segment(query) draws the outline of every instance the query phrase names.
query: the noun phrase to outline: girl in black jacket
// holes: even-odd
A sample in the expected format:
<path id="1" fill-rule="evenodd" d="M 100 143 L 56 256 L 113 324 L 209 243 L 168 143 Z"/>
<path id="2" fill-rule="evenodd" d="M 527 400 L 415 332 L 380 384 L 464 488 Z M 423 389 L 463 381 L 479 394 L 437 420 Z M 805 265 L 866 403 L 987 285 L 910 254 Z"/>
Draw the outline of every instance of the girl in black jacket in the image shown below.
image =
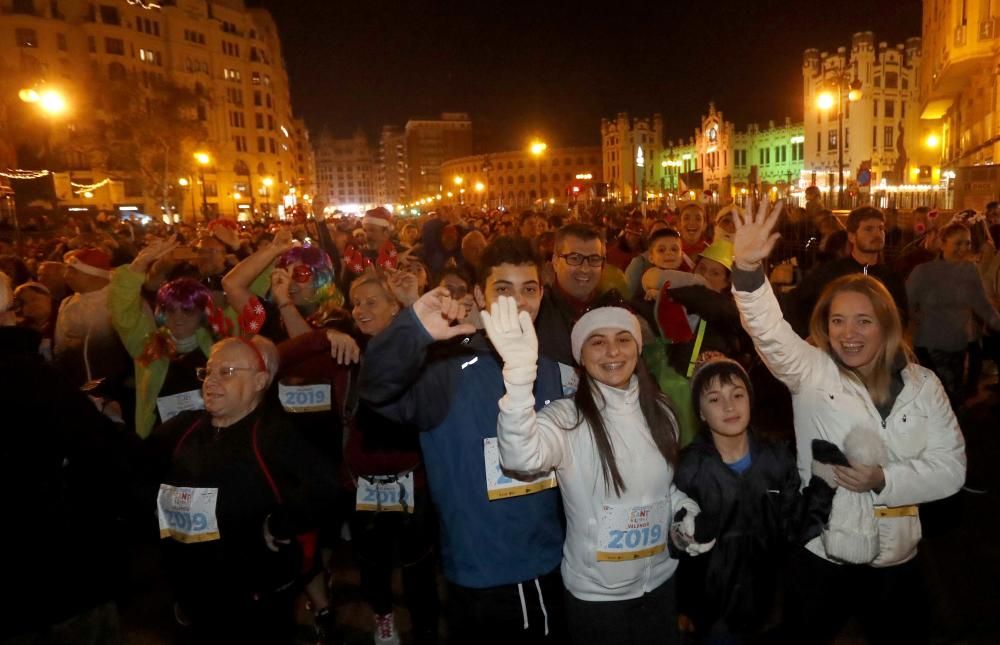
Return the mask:
<path id="1" fill-rule="evenodd" d="M 794 455 L 782 444 L 769 442 L 749 430 L 752 388 L 747 372 L 736 361 L 722 358 L 706 362 L 695 372 L 691 385 L 694 408 L 702 420 L 703 430 L 682 455 L 676 481 L 677 487 L 699 503 L 702 509 L 696 539 L 700 542 L 717 539 L 715 548 L 703 557 L 683 559 L 679 571 L 679 609 L 692 620 L 699 642 L 751 643 L 761 636 L 773 608 L 776 585 L 787 545 L 806 542 L 820 532 L 828 516 L 834 490 L 815 477 L 802 493 Z"/>

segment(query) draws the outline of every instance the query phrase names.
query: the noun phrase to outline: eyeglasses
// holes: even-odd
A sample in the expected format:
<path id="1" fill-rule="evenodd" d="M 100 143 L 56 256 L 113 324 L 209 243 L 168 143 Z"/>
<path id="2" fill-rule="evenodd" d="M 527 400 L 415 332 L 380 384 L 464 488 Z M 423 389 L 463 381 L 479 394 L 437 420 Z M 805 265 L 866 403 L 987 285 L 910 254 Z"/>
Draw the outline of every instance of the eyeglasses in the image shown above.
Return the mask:
<path id="1" fill-rule="evenodd" d="M 308 283 L 314 278 L 314 270 L 309 265 L 299 264 L 293 268 L 291 275 L 292 280 L 298 283 Z"/>
<path id="2" fill-rule="evenodd" d="M 605 256 L 596 254 L 585 256 L 578 253 L 571 253 L 567 254 L 559 254 L 557 257 L 564 259 L 567 264 L 571 266 L 581 266 L 585 260 L 587 264 L 592 267 L 600 267 L 604 264 Z"/>
<path id="3" fill-rule="evenodd" d="M 215 376 L 222 380 L 227 380 L 233 377 L 237 371 L 259 371 L 255 368 L 243 367 L 228 367 L 214 368 L 200 367 L 195 370 L 196 377 L 203 382 L 212 377 Z"/>

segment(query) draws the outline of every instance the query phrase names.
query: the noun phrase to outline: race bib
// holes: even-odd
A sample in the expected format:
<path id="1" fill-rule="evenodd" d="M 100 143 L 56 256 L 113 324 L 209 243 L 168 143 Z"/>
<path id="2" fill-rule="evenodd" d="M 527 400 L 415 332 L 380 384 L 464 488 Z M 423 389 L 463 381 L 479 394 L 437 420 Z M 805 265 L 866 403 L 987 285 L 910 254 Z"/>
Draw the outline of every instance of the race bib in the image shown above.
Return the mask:
<path id="1" fill-rule="evenodd" d="M 204 410 L 204 404 L 200 390 L 191 390 L 193 391 L 184 392 L 173 395 L 160 397 L 157 398 L 157 407 L 161 421 L 165 422 L 184 411 L 195 410 Z"/>
<path id="2" fill-rule="evenodd" d="M 579 383 L 579 375 L 575 368 L 559 362 L 560 376 L 561 376 L 562 390 L 564 397 L 572 397 L 577 391 Z"/>
<path id="3" fill-rule="evenodd" d="M 361 511 L 394 512 L 414 513 L 414 477 L 412 472 L 401 477 L 391 476 L 359 477 L 357 481 L 356 510 Z"/>
<path id="4" fill-rule="evenodd" d="M 484 438 L 484 454 L 487 489 L 488 497 L 491 501 L 530 494 L 557 487 L 556 477 L 554 471 L 532 480 L 520 480 L 511 477 L 501 469 L 498 443 L 496 438 Z"/>
<path id="5" fill-rule="evenodd" d="M 216 516 L 216 506 L 218 495 L 218 488 L 176 487 L 161 483 L 157 499 L 157 508 L 161 538 L 171 538 L 183 543 L 195 543 L 221 539 Z"/>
<path id="6" fill-rule="evenodd" d="M 302 385 L 286 385 L 279 382 L 279 395 L 283 408 L 290 413 L 302 413 L 324 411 L 331 410 L 331 387 L 329 383 Z"/>
<path id="7" fill-rule="evenodd" d="M 625 561 L 648 557 L 665 551 L 668 528 L 668 501 L 665 499 L 648 505 L 603 505 L 599 521 L 599 535 L 597 555 L 597 561 Z"/>

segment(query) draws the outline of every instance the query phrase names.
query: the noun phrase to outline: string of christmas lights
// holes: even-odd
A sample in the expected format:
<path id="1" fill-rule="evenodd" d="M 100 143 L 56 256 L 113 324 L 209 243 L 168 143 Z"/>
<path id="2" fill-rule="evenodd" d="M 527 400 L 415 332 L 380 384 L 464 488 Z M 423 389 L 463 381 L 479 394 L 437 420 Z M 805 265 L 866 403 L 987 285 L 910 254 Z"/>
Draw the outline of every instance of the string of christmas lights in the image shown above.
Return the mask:
<path id="1" fill-rule="evenodd" d="M 11 169 L 9 168 L 4 171 L 0 171 L 0 176 L 9 179 L 16 179 L 20 180 L 35 179 L 44 177 L 50 174 L 48 170 L 39 170 L 37 171 L 31 170 Z"/>
<path id="2" fill-rule="evenodd" d="M 71 181 L 71 186 L 75 189 L 74 193 L 78 195 L 98 189 L 108 184 L 111 180 L 110 178 L 106 178 L 94 184 L 79 184 Z"/>

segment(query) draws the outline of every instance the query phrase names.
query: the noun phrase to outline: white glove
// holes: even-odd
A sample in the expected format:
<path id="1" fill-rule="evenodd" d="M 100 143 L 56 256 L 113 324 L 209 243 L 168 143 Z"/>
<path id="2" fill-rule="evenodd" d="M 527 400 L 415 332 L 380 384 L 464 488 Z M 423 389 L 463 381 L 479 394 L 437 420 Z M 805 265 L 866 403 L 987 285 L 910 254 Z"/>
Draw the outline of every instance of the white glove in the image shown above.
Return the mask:
<path id="1" fill-rule="evenodd" d="M 716 540 L 714 539 L 706 543 L 699 543 L 695 541 L 695 518 L 699 514 L 688 509 L 683 518 L 679 521 L 673 523 L 671 527 L 671 537 L 676 546 L 684 550 L 688 555 L 695 556 L 702 554 L 710 550 L 714 547 Z"/>
<path id="2" fill-rule="evenodd" d="M 500 296 L 489 312 L 481 311 L 481 318 L 488 337 L 504 361 L 504 378 L 507 383 L 518 385 L 529 385 L 534 382 L 537 370 L 538 350 L 538 342 L 530 314 L 524 311 L 519 312 L 515 298 Z"/>

